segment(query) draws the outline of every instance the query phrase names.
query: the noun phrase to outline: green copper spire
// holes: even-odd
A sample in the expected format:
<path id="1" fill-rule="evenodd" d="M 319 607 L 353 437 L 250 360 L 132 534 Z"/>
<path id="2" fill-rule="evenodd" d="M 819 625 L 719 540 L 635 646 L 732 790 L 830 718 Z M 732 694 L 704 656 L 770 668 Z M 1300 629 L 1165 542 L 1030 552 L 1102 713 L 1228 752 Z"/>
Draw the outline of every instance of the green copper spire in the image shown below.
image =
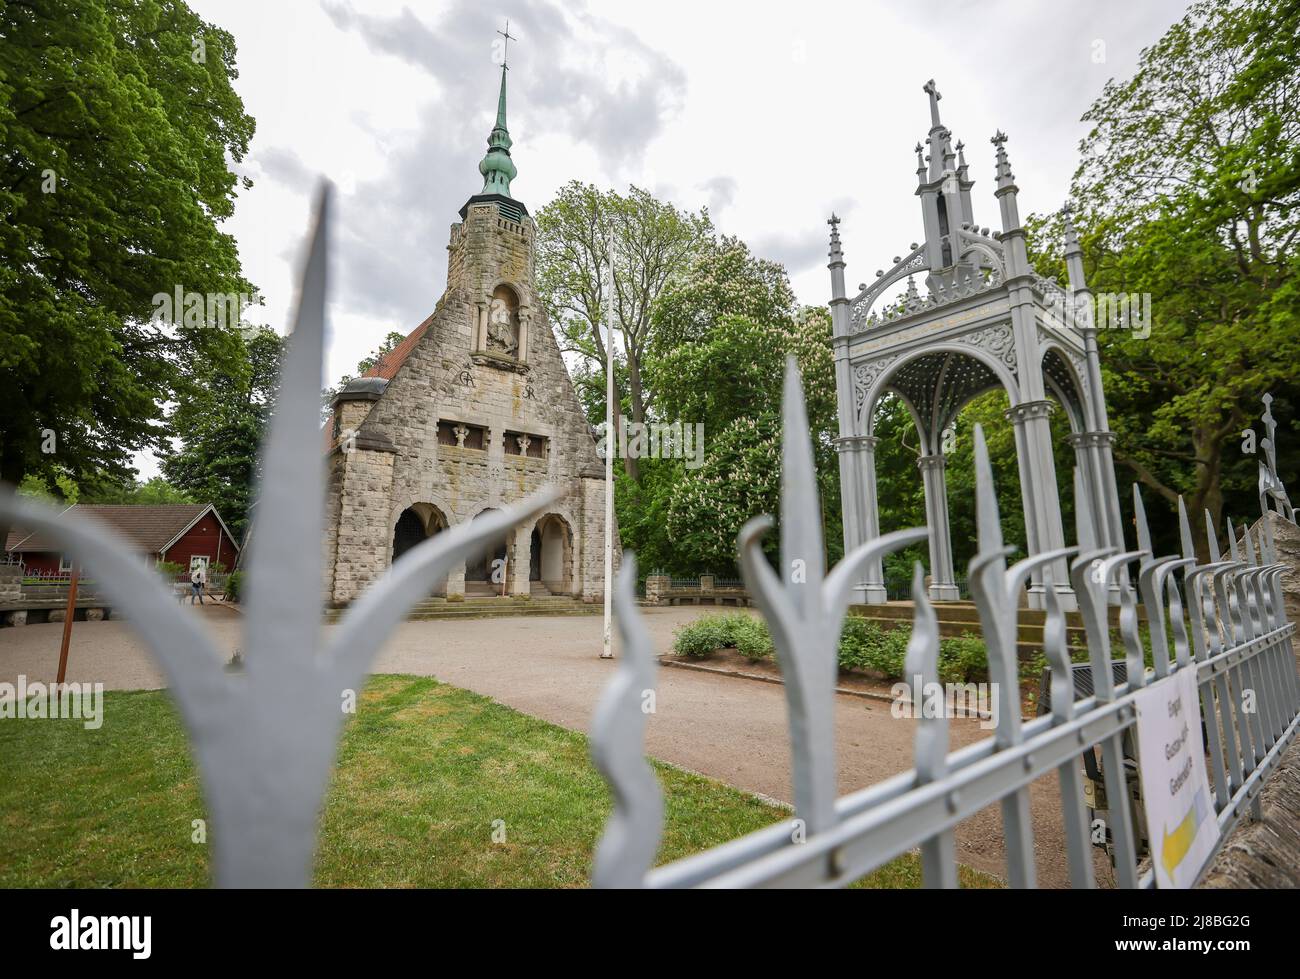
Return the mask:
<path id="1" fill-rule="evenodd" d="M 484 184 L 480 194 L 498 194 L 509 197 L 511 193 L 510 182 L 517 174 L 517 170 L 510 157 L 511 138 L 508 132 L 506 118 L 506 73 L 509 69 L 503 64 L 496 123 L 488 138 L 489 150 L 479 165 L 479 171 L 484 177 Z"/>

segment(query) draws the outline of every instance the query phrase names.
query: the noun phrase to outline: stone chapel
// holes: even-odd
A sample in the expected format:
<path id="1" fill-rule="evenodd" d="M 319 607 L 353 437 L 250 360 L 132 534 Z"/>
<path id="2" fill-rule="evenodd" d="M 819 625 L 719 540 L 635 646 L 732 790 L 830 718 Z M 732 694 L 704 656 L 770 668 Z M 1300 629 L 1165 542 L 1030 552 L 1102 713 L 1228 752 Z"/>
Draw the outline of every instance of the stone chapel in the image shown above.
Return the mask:
<path id="1" fill-rule="evenodd" d="M 567 489 L 561 501 L 531 525 L 518 527 L 491 551 L 453 571 L 434 588 L 434 596 L 564 594 L 586 602 L 603 601 L 604 465 L 546 317 L 539 304 L 534 283 L 535 229 L 525 205 L 511 196 L 511 180 L 516 176 L 506 118 L 506 69 L 503 65 L 496 122 L 479 168 L 484 180 L 481 191 L 467 200 L 450 232 L 446 288 L 431 315 L 363 377 L 350 381 L 334 400 L 325 432 L 328 467 L 326 558 L 327 603 L 336 608 L 349 604 L 401 554 L 433 534 L 525 497 L 547 482 Z"/>

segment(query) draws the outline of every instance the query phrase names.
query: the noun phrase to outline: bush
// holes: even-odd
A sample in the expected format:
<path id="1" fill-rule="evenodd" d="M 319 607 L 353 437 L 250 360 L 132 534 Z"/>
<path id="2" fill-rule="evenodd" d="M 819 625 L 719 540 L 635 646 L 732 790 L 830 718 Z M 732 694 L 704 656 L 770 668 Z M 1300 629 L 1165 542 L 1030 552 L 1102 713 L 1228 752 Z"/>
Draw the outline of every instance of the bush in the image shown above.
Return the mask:
<path id="1" fill-rule="evenodd" d="M 978 682 L 985 681 L 988 677 L 987 650 L 981 638 L 969 633 L 960 637 L 941 639 L 938 668 L 940 683 Z"/>
<path id="2" fill-rule="evenodd" d="M 236 570 L 230 574 L 227 580 L 225 588 L 225 594 L 227 599 L 235 602 L 241 602 L 242 580 L 244 574 L 242 570 Z"/>
<path id="3" fill-rule="evenodd" d="M 675 634 L 674 649 L 676 653 L 698 659 L 703 658 L 716 649 L 732 645 L 731 631 L 726 622 L 726 616 L 708 615 L 680 627 Z"/>
<path id="4" fill-rule="evenodd" d="M 741 613 L 705 615 L 679 628 L 675 634 L 674 653 L 700 659 L 717 649 L 730 647 L 752 662 L 774 658 L 774 645 L 764 620 Z M 839 668 L 871 671 L 890 680 L 904 679 L 905 661 L 912 630 L 904 625 L 888 629 L 861 616 L 846 616 L 840 638 L 837 657 Z M 982 639 L 973 633 L 941 640 L 938 666 L 940 682 L 976 682 L 987 679 L 987 653 Z"/>
<path id="5" fill-rule="evenodd" d="M 902 676 L 907 643 L 910 633 L 906 628 L 884 629 L 876 623 L 857 616 L 847 616 L 841 635 L 838 653 L 838 664 L 841 669 L 865 669 L 881 674 L 887 678 L 898 678 Z"/>
<path id="6" fill-rule="evenodd" d="M 838 664 L 841 669 L 857 669 L 866 668 L 871 655 L 870 651 L 878 647 L 883 641 L 883 631 L 879 625 L 859 616 L 849 615 L 845 620 L 838 647 Z"/>
<path id="7" fill-rule="evenodd" d="M 706 615 L 679 628 L 675 634 L 674 653 L 702 659 L 717 648 L 736 648 L 740 654 L 753 661 L 773 657 L 774 647 L 766 626 L 762 620 L 743 613 Z"/>
<path id="8" fill-rule="evenodd" d="M 743 615 L 728 616 L 732 640 L 737 652 L 751 661 L 773 658 L 774 654 L 774 644 L 763 620 Z"/>
<path id="9" fill-rule="evenodd" d="M 166 561 L 159 561 L 155 566 L 155 570 L 168 582 L 174 582 L 177 578 L 186 573 L 184 566 L 176 562 Z"/>

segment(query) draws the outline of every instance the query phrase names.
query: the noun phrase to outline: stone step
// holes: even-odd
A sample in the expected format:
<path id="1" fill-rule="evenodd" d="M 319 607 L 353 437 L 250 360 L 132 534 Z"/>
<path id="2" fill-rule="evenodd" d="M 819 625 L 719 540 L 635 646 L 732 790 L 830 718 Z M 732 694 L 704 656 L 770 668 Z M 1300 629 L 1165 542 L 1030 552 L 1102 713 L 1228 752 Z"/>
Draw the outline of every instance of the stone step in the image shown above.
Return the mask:
<path id="1" fill-rule="evenodd" d="M 945 637 L 956 637 L 966 634 L 982 635 L 978 619 L 962 618 L 948 618 L 941 607 L 935 606 L 940 636 Z M 863 609 L 871 609 L 871 606 L 855 606 L 851 614 L 868 620 L 884 628 L 911 627 L 912 616 L 877 616 Z M 1036 644 L 1040 650 L 1045 626 L 1022 623 L 1018 630 L 1018 640 Z M 1071 644 L 1082 644 L 1086 638 L 1086 633 L 1082 625 L 1067 625 L 1067 642 Z"/>
<path id="2" fill-rule="evenodd" d="M 415 610 L 407 617 L 412 620 L 432 620 L 473 619 L 503 617 L 566 617 L 595 615 L 601 613 L 601 608 L 577 605 L 567 608 L 505 609 L 492 610 L 468 609 Z"/>
<path id="3" fill-rule="evenodd" d="M 430 608 L 453 608 L 457 607 L 492 608 L 531 607 L 566 607 L 576 603 L 581 604 L 571 597 L 563 596 L 532 597 L 527 596 L 514 596 L 505 598 L 467 598 L 462 601 L 451 601 L 441 598 L 423 599 L 419 606 Z"/>
<path id="4" fill-rule="evenodd" d="M 894 618 L 911 620 L 914 609 L 911 601 L 892 601 L 884 604 L 860 605 L 850 605 L 849 613 L 876 619 Z M 974 603 L 969 601 L 953 602 L 936 602 L 932 604 L 937 617 L 942 621 L 963 621 L 978 622 L 978 611 Z M 1045 622 L 1047 612 L 1038 609 L 1020 608 L 1018 619 L 1020 626 L 1035 626 L 1041 628 Z M 1066 615 L 1067 627 L 1083 628 L 1083 621 L 1079 612 L 1069 611 Z M 1108 609 L 1108 621 L 1113 628 L 1118 626 L 1120 609 L 1111 605 Z M 1138 605 L 1138 617 L 1145 620 L 1145 609 Z"/>

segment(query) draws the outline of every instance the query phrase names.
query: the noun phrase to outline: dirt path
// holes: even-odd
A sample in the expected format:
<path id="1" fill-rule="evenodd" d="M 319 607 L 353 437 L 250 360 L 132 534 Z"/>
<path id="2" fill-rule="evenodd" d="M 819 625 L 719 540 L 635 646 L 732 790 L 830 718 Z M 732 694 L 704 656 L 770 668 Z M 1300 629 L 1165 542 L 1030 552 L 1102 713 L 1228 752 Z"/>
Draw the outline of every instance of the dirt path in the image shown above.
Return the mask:
<path id="1" fill-rule="evenodd" d="M 403 623 L 381 652 L 374 671 L 434 676 L 561 726 L 586 732 L 597 699 L 616 666 L 599 658 L 602 619 L 591 617 L 528 617 Z M 780 685 L 677 669 L 660 669 L 656 711 L 647 727 L 647 751 L 651 756 L 785 802 L 792 798 L 784 690 Z M 840 792 L 862 788 L 911 767 L 914 722 L 891 717 L 888 703 L 849 696 L 836 696 L 835 721 Z M 108 689 L 158 688 L 164 681 L 126 622 L 76 623 L 69 658 L 68 680 L 103 682 Z M 14 682 L 20 673 L 30 681 L 53 679 L 62 625 L 42 624 L 0 630 L 0 682 Z M 1035 782 L 1030 791 L 1040 887 L 1069 886 L 1055 776 Z M 966 821 L 958 831 L 958 860 L 976 869 L 1005 878 L 1000 817 L 995 806 Z M 696 608 L 645 609 L 645 619 L 659 653 L 669 651 L 675 628 L 703 613 Z M 219 606 L 185 610 L 202 617 L 219 647 L 228 653 L 240 645 L 240 615 Z M 953 719 L 950 730 L 954 748 L 986 737 L 975 720 Z M 1109 867 L 1098 852 L 1098 881 L 1110 881 Z"/>

